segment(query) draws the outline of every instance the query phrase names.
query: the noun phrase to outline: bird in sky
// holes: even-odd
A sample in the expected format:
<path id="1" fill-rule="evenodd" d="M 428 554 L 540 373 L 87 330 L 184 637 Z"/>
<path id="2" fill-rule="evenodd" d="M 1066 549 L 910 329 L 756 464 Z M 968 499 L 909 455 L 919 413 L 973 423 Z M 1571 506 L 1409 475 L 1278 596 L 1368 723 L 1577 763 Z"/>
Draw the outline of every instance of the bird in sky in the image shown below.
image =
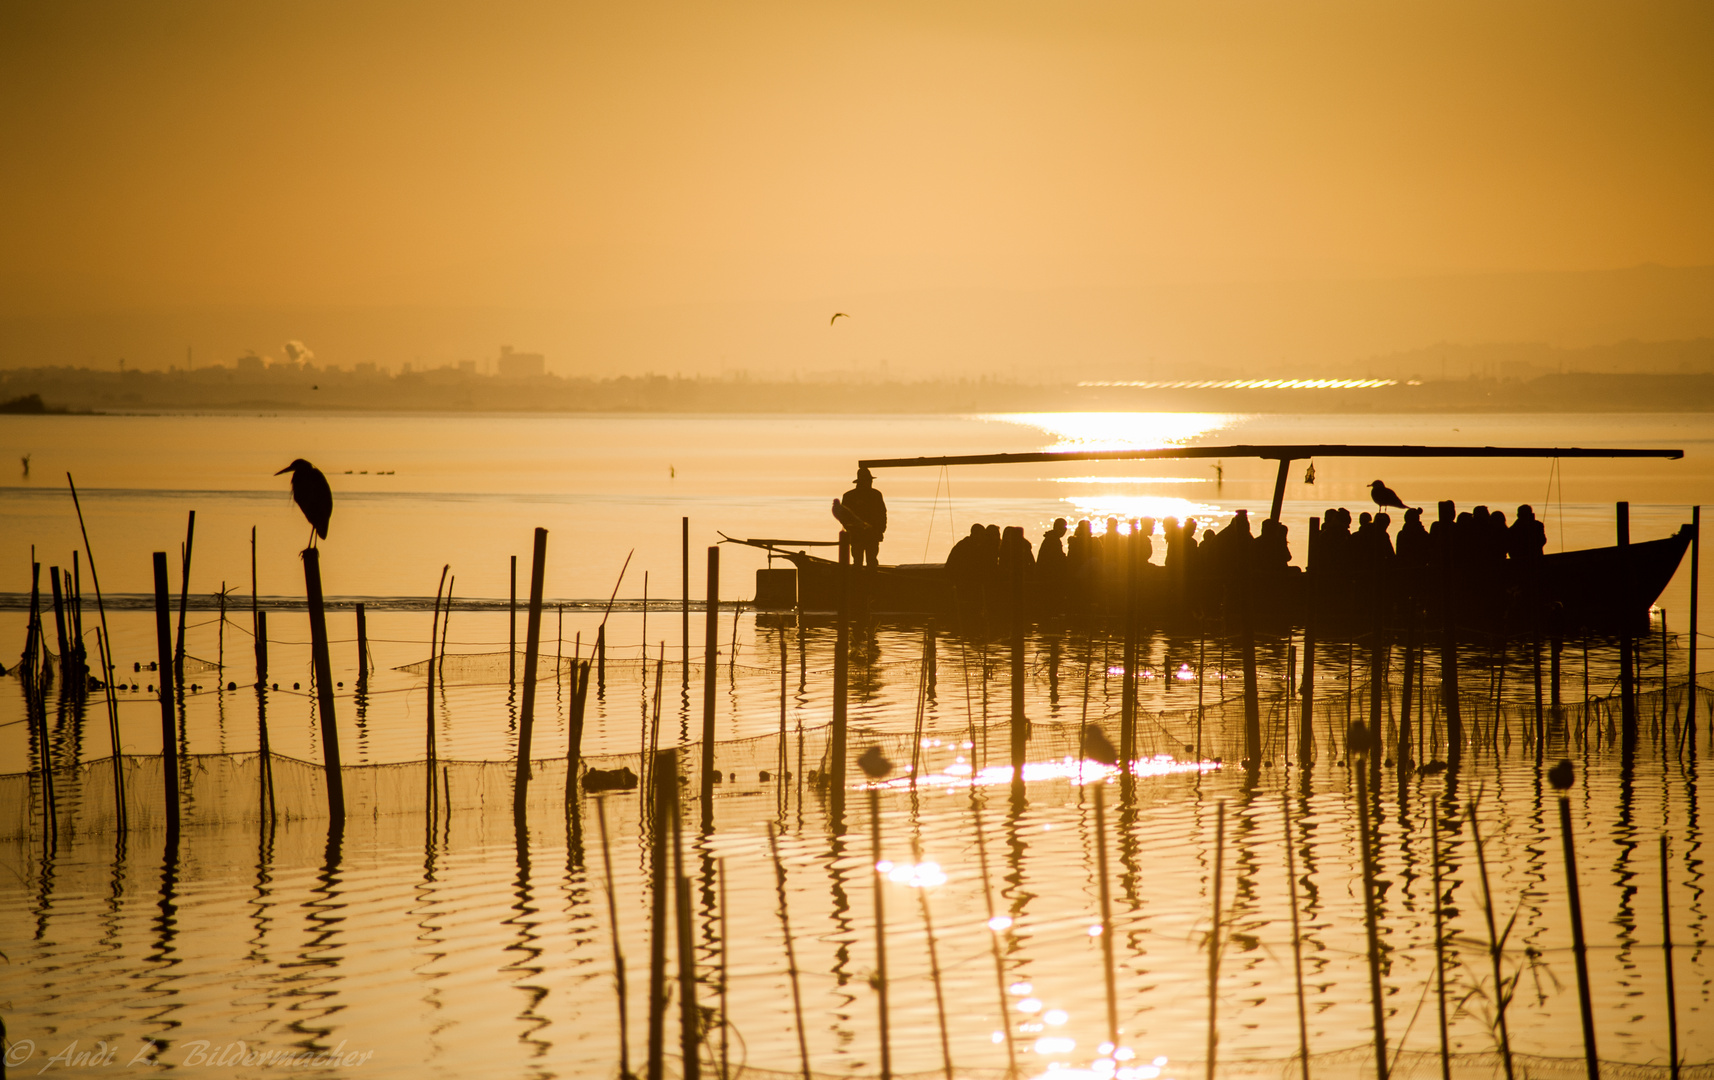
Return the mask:
<path id="1" fill-rule="evenodd" d="M 326 538 L 332 510 L 332 496 L 329 484 L 322 472 L 304 459 L 297 459 L 274 475 L 281 475 L 288 472 L 292 473 L 291 488 L 293 500 L 312 526 L 309 546 L 315 547 L 316 537 Z"/>
<path id="2" fill-rule="evenodd" d="M 837 319 L 841 317 L 850 318 L 849 314 L 842 312 L 836 312 L 831 316 L 829 325 L 832 326 Z"/>
<path id="3" fill-rule="evenodd" d="M 891 773 L 894 767 L 892 762 L 886 758 L 878 746 L 872 745 L 859 756 L 858 763 L 865 774 L 871 781 L 878 781 L 882 780 Z"/>
<path id="4" fill-rule="evenodd" d="M 1388 487 L 1380 480 L 1375 480 L 1370 484 L 1371 496 L 1378 508 L 1389 508 L 1410 509 L 1393 490 Z"/>

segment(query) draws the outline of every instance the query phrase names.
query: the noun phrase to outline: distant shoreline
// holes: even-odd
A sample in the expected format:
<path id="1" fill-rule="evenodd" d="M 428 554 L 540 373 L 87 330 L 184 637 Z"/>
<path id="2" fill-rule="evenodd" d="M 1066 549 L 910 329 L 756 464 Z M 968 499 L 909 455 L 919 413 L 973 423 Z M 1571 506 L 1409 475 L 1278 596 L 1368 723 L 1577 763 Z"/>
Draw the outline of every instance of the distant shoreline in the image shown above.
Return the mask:
<path id="1" fill-rule="evenodd" d="M 1551 374 L 1530 379 L 1370 380 L 1368 385 L 1324 387 L 1021 383 L 994 379 L 899 381 L 814 381 L 664 376 L 568 378 L 552 375 L 510 379 L 445 369 L 391 375 L 308 368 L 242 373 L 226 368 L 116 373 L 66 367 L 0 371 L 0 403 L 30 399 L 32 408 L 13 410 L 21 415 L 253 413 L 353 413 L 504 414 L 509 413 L 911 415 L 987 412 L 1110 411 L 1298 413 L 1605 413 L 1714 412 L 1714 374 Z"/>

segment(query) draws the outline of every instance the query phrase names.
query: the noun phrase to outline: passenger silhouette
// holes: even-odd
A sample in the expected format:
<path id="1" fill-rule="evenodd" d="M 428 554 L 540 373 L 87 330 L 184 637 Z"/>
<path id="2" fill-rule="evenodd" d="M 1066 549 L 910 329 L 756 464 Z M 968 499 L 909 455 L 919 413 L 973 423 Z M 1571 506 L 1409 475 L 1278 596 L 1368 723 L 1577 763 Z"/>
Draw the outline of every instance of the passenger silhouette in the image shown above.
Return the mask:
<path id="1" fill-rule="evenodd" d="M 881 492 L 873 486 L 873 473 L 866 467 L 859 467 L 854 486 L 841 497 L 840 505 L 857 520 L 849 523 L 841 516 L 850 540 L 853 563 L 858 566 L 866 565 L 872 568 L 878 565 L 878 548 L 887 527 L 887 509 Z"/>

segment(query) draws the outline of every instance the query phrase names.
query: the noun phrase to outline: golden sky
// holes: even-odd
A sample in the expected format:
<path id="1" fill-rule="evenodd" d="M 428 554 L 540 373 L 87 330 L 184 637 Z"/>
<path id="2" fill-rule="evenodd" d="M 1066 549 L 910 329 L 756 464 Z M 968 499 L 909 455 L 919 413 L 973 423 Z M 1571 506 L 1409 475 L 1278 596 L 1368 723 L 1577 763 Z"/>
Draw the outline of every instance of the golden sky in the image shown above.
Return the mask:
<path id="1" fill-rule="evenodd" d="M 78 3 L 28 0 L 0 5 L 0 205 L 0 315 L 176 305 L 423 304 L 575 307 L 773 301 L 877 291 L 1123 287 L 1158 281 L 1288 280 L 1714 264 L 1714 3 L 1162 0 L 627 3 Z"/>

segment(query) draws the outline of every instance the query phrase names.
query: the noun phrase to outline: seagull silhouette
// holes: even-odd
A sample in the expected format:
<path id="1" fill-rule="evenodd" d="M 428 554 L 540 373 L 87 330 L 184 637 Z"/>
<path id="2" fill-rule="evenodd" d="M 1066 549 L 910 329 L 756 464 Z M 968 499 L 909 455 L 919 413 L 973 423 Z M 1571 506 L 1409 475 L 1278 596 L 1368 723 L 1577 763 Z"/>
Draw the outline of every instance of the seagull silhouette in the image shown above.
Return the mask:
<path id="1" fill-rule="evenodd" d="M 831 316 L 829 325 L 832 326 L 837 319 L 841 317 L 850 318 L 849 314 L 842 312 L 836 312 Z"/>
<path id="2" fill-rule="evenodd" d="M 1371 482 L 1370 489 L 1372 498 L 1379 508 L 1392 507 L 1402 509 L 1410 509 L 1393 490 L 1388 487 L 1380 480 Z"/>
<path id="3" fill-rule="evenodd" d="M 332 508 L 332 496 L 330 487 L 323 473 L 304 459 L 296 459 L 289 465 L 274 475 L 280 475 L 288 472 L 292 474 L 291 489 L 293 499 L 313 528 L 308 546 L 315 546 L 316 536 L 326 539 Z"/>

